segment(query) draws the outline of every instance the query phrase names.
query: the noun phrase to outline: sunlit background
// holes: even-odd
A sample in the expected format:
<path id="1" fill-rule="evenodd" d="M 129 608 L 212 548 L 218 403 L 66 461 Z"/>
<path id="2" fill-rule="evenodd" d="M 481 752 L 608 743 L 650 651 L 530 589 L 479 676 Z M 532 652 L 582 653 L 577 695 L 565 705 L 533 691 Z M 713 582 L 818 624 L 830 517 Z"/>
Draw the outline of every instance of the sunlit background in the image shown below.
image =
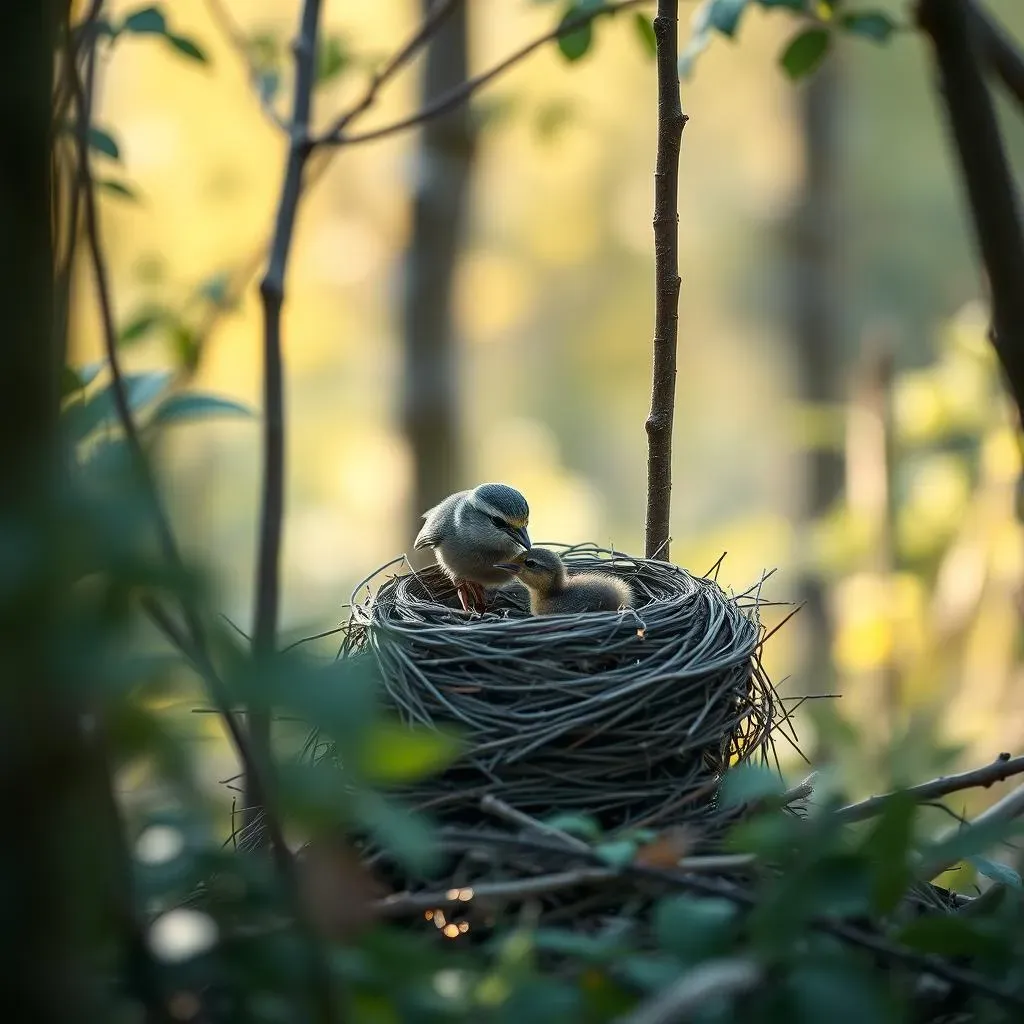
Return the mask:
<path id="1" fill-rule="evenodd" d="M 701 573 L 727 550 L 719 580 L 740 590 L 774 567 L 764 593 L 776 601 L 800 600 L 823 579 L 823 614 L 799 614 L 768 641 L 764 662 L 786 694 L 843 694 L 813 705 L 870 724 L 880 741 L 909 728 L 903 770 L 918 777 L 933 766 L 911 740 L 923 728 L 984 762 L 1024 739 L 1018 602 L 1024 555 L 1013 503 L 1020 455 L 985 338 L 984 283 L 976 266 L 922 40 L 910 33 L 881 48 L 861 39 L 844 43 L 824 82 L 791 85 L 776 63 L 792 20 L 749 9 L 735 44 L 717 38 L 684 86 L 685 127 L 680 184 L 681 299 L 672 559 Z M 652 172 L 655 143 L 655 69 L 630 20 L 601 23 L 592 52 L 571 66 L 549 45 L 477 96 L 480 133 L 468 229 L 458 263 L 455 302 L 466 484 L 504 480 L 528 495 L 534 539 L 595 542 L 642 554 L 653 301 Z M 341 624 L 353 584 L 412 544 L 415 516 L 410 453 L 398 420 L 402 344 L 397 299 L 410 218 L 415 132 L 338 151 L 302 206 L 287 282 L 285 329 L 288 431 L 283 628 L 296 637 Z M 178 328 L 150 325 L 124 350 L 131 368 L 172 366 L 186 383 L 259 407 L 261 314 L 255 277 L 237 308 L 221 309 L 223 288 L 266 248 L 282 176 L 285 139 L 262 112 L 243 58 L 205 0 L 174 0 L 174 28 L 198 42 L 210 60 L 202 65 L 149 38 L 116 49 L 100 69 L 98 121 L 119 142 L 121 161 L 98 157 L 103 174 L 137 192 L 137 202 L 110 192 L 102 209 L 119 325 L 140 324 L 155 306 L 175 310 Z M 218 569 L 223 613 L 249 631 L 259 479 L 259 421 L 235 419 L 180 426 L 164 445 L 165 481 L 182 541 Z M 420 10 L 414 2 L 325 2 L 326 31 L 353 61 L 316 94 L 316 123 L 323 125 L 365 87 L 365 69 L 411 33 Z M 824 89 L 824 120 L 835 131 L 823 194 L 835 215 L 816 242 L 832 268 L 828 293 L 803 254 L 798 215 L 809 189 L 806 89 Z M 471 2 L 471 71 L 483 69 L 554 24 L 553 6 L 521 0 Z M 291 38 L 297 17 L 295 0 L 222 0 L 243 36 Z M 385 123 L 417 106 L 418 65 L 387 87 L 361 127 Z M 807 495 L 813 453 L 843 456 L 837 496 L 821 511 Z M 77 361 L 98 359 L 101 344 L 89 290 L 80 288 Z M 805 749 L 840 740 L 842 728 L 804 704 L 797 719 Z M 838 401 L 810 401 L 803 385 L 809 350 L 825 367 Z M 801 303 L 824 305 L 822 336 L 797 337 Z M 991 6 L 1013 31 L 1024 32 L 1024 7 L 1009 0 Z M 1006 119 L 1013 154 L 1024 167 L 1024 132 Z M 198 369 L 188 371 L 189 344 L 203 340 Z M 770 628 L 788 609 L 765 609 Z"/>

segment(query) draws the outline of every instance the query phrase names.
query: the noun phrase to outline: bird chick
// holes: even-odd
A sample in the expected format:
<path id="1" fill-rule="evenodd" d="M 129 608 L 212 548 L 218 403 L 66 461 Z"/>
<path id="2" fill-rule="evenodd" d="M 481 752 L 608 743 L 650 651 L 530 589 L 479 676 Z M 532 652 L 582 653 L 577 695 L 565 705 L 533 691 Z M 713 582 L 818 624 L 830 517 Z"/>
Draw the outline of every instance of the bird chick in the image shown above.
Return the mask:
<path id="1" fill-rule="evenodd" d="M 431 547 L 438 563 L 456 585 L 463 610 L 470 611 L 470 596 L 479 610 L 485 606 L 483 586 L 499 586 L 511 582 L 514 575 L 497 564 L 512 559 L 532 546 L 528 533 L 529 507 L 523 495 L 512 487 L 498 483 L 488 483 L 451 495 L 424 514 L 424 524 L 415 541 L 414 548 Z"/>
<path id="2" fill-rule="evenodd" d="M 557 553 L 548 549 L 533 547 L 508 563 L 499 563 L 497 567 L 515 574 L 529 590 L 531 611 L 535 615 L 566 614 L 595 611 L 614 611 L 633 605 L 633 594 L 628 584 L 618 577 L 602 572 L 586 572 L 569 575 L 565 565 Z"/>

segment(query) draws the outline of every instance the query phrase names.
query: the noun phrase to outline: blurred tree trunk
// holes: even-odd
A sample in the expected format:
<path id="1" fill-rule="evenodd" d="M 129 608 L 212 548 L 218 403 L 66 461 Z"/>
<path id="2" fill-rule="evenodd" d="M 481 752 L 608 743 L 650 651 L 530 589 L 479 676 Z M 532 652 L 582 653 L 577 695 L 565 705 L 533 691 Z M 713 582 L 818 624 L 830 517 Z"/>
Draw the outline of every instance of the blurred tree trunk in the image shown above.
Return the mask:
<path id="1" fill-rule="evenodd" d="M 799 401 L 814 410 L 840 401 L 843 360 L 842 313 L 838 271 L 839 189 L 837 180 L 840 73 L 839 62 L 833 55 L 797 94 L 804 148 L 804 171 L 798 200 L 788 228 L 789 260 L 791 270 L 790 329 L 795 351 Z M 803 573 L 800 598 L 806 605 L 800 616 L 809 639 L 801 692 L 827 693 L 833 672 L 830 655 L 832 631 L 824 584 L 812 569 Z M 842 491 L 843 460 L 840 448 L 816 443 L 807 449 L 804 471 L 804 488 L 799 516 L 803 535 L 810 524 L 829 509 Z"/>
<path id="2" fill-rule="evenodd" d="M 403 267 L 403 367 L 402 426 L 413 461 L 414 481 L 411 498 L 412 537 L 419 530 L 421 513 L 458 488 L 463 476 L 459 424 L 458 352 L 453 310 L 453 287 L 465 218 L 475 151 L 475 133 L 468 104 L 445 116 L 428 122 L 421 130 L 416 157 L 411 236 Z M 427 50 L 420 105 L 425 105 L 466 80 L 468 60 L 468 4 L 459 1 L 434 36 Z M 424 14 L 433 6 L 433 0 L 421 0 Z"/>
<path id="3" fill-rule="evenodd" d="M 50 472 L 54 462 L 60 379 L 53 311 L 54 294 L 51 209 L 51 108 L 58 23 L 67 6 L 58 0 L 6 4 L 0 40 L 0 120 L 6 151 L 0 166 L 0 253 L 0 306 L 3 310 L 3 365 L 0 380 L 0 549 L 5 555 L 0 600 L 0 792 L 6 829 L 0 852 L 0 929 L 6 938 L 0 1004 L 13 1010 L 21 1021 L 52 1022 L 86 1018 L 81 989 L 75 987 L 74 901 L 69 898 L 69 851 L 75 844 L 69 817 L 79 791 L 81 740 L 55 671 L 58 660 L 68 652 L 54 652 L 51 631 L 57 615 L 59 597 L 32 545 L 44 535 L 35 525 L 47 521 L 46 495 L 54 493 Z"/>

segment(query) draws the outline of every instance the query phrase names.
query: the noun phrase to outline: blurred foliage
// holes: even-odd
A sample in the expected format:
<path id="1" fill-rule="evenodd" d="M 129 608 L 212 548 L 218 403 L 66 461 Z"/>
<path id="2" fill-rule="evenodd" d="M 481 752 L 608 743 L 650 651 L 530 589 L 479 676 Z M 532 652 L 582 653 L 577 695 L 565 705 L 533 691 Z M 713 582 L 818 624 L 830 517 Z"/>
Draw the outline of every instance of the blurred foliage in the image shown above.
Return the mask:
<path id="1" fill-rule="evenodd" d="M 100 796 L 82 803 L 66 847 L 87 866 L 99 832 L 126 855 L 127 870 L 117 878 L 129 917 L 87 913 L 93 902 L 111 898 L 85 869 L 61 882 L 84 915 L 76 937 L 95 978 L 97 1020 L 155 1019 L 230 1021 L 514 1021 L 620 1021 L 650 998 L 729 965 L 734 985 L 711 990 L 689 1018 L 703 1022 L 898 1021 L 966 1014 L 979 1021 L 1017 1020 L 1024 1000 L 1024 905 L 1018 872 L 994 858 L 1016 827 L 966 828 L 937 839 L 928 811 L 897 795 L 871 823 L 848 827 L 835 812 L 852 777 L 859 786 L 901 784 L 952 761 L 927 716 L 899 716 L 934 699 L 936 677 L 1009 680 L 1019 661 L 1017 616 L 1002 617 L 1024 569 L 1012 508 L 1019 453 L 976 307 L 951 322 L 932 364 L 897 374 L 891 394 L 891 422 L 854 400 L 844 409 L 805 410 L 803 444 L 870 445 L 889 430 L 896 454 L 888 465 L 871 447 L 866 464 L 891 482 L 893 501 L 880 506 L 871 485 L 851 478 L 846 499 L 808 537 L 807 562 L 832 577 L 837 611 L 836 662 L 873 709 L 883 706 L 869 674 L 893 672 L 899 700 L 885 729 L 861 730 L 827 706 L 815 716 L 818 739 L 858 765 L 844 777 L 822 778 L 816 807 L 804 817 L 784 809 L 778 775 L 745 767 L 728 778 L 722 800 L 750 810 L 727 844 L 757 863 L 749 889 L 674 870 L 681 851 L 650 853 L 661 837 L 640 828 L 610 835 L 571 809 L 548 824 L 587 842 L 590 852 L 565 855 L 628 878 L 642 898 L 588 930 L 538 926 L 529 902 L 482 938 L 438 917 L 420 931 L 382 924 L 374 915 L 383 888 L 353 854 L 352 837 L 369 838 L 393 855 L 412 879 L 444 868 L 443 838 L 432 823 L 406 811 L 391 789 L 457 760 L 459 738 L 405 729 L 380 708 L 378 681 L 365 662 L 326 662 L 298 648 L 259 662 L 216 613 L 216 568 L 197 562 L 180 572 L 158 554 L 148 482 L 140 477 L 117 419 L 108 366 L 96 362 L 64 368 L 61 425 L 70 465 L 37 505 L 1 524 L 0 613 L 16 622 L 28 604 L 46 609 L 47 667 L 72 708 L 84 710 L 108 763 L 105 790 L 121 799 L 124 821 L 109 819 Z M 210 687 L 213 673 L 236 707 L 267 708 L 330 741 L 338 756 L 324 763 L 299 742 L 276 749 L 274 805 L 293 845 L 304 844 L 295 886 L 272 858 L 237 851 L 226 838 L 224 797 L 204 780 L 200 727 L 165 712 Z M 167 297 L 128 304 L 117 338 L 126 358 L 156 340 L 170 369 L 128 371 L 123 384 L 147 451 L 173 425 L 215 417 L 250 417 L 244 401 L 192 388 L 205 315 L 233 307 L 230 276 L 218 270 L 176 303 Z M 761 0 L 757 7 L 788 7 L 800 23 L 780 60 L 793 78 L 810 72 L 829 49 L 834 31 L 881 41 L 895 24 L 879 11 Z M 109 43 L 129 35 L 159 37 L 175 54 L 205 63 L 203 45 L 170 29 L 164 8 L 150 5 L 106 23 Z M 260 100 L 273 103 L 284 73 L 281 39 L 271 32 L 246 39 Z M 362 63 L 344 34 L 327 35 L 318 55 L 318 81 L 341 86 Z M 966 863 L 959 888 L 984 894 L 972 902 L 937 903 L 921 864 Z M 141 611 L 155 602 L 202 626 L 184 649 L 163 643 Z M 702 5 L 695 39 L 734 34 L 747 4 L 720 0 Z M 590 52 L 597 28 L 562 36 L 560 52 L 573 63 Z M 122 160 L 117 134 L 92 126 L 89 143 L 104 159 Z M 891 565 L 872 562 L 884 531 L 895 537 Z M 650 21 L 637 17 L 631 34 L 650 52 Z M 125 934 L 138 921 L 147 941 L 134 957 Z M 565 19 L 595 6 L 578 0 L 557 11 Z M 129 198 L 134 186 L 105 179 L 106 191 Z M 382 470 L 373 458 L 360 483 Z"/>

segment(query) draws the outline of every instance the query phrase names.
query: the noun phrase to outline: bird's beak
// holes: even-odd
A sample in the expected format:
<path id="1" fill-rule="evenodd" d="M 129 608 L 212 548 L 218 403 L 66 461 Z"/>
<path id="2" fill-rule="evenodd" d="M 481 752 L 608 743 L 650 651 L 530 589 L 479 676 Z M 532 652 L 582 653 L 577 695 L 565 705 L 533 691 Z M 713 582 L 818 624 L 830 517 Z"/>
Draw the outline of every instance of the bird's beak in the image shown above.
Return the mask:
<path id="1" fill-rule="evenodd" d="M 493 567 L 502 569 L 507 571 L 514 575 L 518 576 L 522 571 L 522 566 L 516 563 L 495 563 Z"/>
<path id="2" fill-rule="evenodd" d="M 516 528 L 513 528 L 510 532 L 512 537 L 526 549 L 530 549 L 531 545 L 531 541 L 527 530 L 523 527 Z"/>

